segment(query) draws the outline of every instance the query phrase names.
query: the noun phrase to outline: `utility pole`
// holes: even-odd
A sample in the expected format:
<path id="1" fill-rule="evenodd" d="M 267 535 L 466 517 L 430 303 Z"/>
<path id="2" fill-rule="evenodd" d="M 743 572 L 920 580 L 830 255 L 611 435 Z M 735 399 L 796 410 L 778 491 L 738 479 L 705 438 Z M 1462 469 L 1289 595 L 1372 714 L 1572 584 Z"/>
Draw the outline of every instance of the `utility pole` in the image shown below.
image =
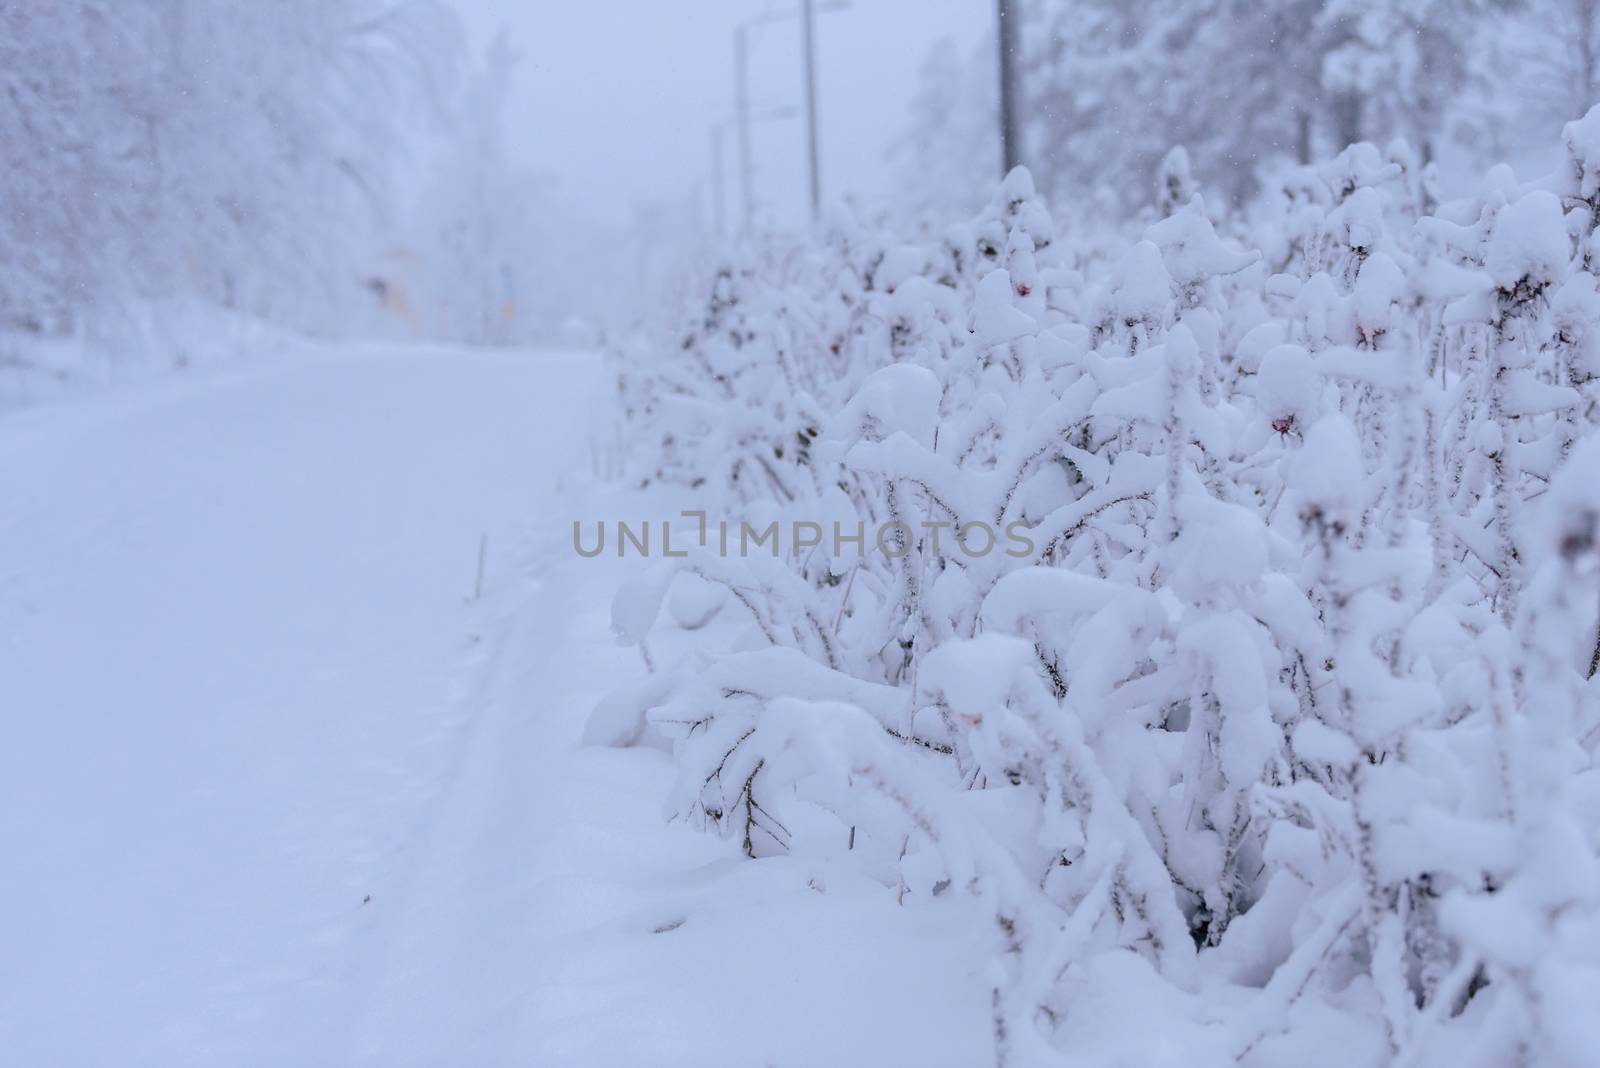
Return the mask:
<path id="1" fill-rule="evenodd" d="M 797 108 L 789 107 L 778 107 L 755 110 L 747 107 L 741 112 L 737 111 L 716 120 L 710 125 L 710 178 L 716 237 L 720 239 L 727 236 L 728 215 L 725 158 L 726 131 L 731 123 L 737 127 L 736 133 L 741 134 L 738 147 L 743 150 L 747 144 L 748 132 L 757 123 L 790 119 L 798 114 Z M 747 193 L 753 185 L 750 181 L 751 169 L 741 161 L 741 192 L 746 194 L 741 210 L 742 215 L 741 228 L 752 214 L 750 203 L 754 198 Z"/>
<path id="2" fill-rule="evenodd" d="M 802 0 L 801 13 L 803 44 L 804 85 L 808 162 L 809 198 L 811 216 L 813 223 L 820 219 L 820 171 L 818 153 L 814 5 L 813 0 Z"/>
<path id="3" fill-rule="evenodd" d="M 738 150 L 741 181 L 742 213 L 741 232 L 748 234 L 752 227 L 754 214 L 753 169 L 750 126 L 758 116 L 752 115 L 749 94 L 749 31 L 752 27 L 798 16 L 802 24 L 804 60 L 804 80 L 810 209 L 813 220 L 818 216 L 820 208 L 820 167 L 817 127 L 814 16 L 816 12 L 840 11 L 850 7 L 850 0 L 828 0 L 819 4 L 813 0 L 801 0 L 801 7 L 765 11 L 747 18 L 736 25 L 734 41 L 735 77 L 735 119 L 738 124 Z"/>
<path id="4" fill-rule="evenodd" d="M 1000 97 L 1000 132 L 1003 176 L 1022 163 L 1021 141 L 1018 112 L 1017 29 L 1017 11 L 1015 0 L 997 0 Z"/>
<path id="5" fill-rule="evenodd" d="M 753 222 L 753 186 L 748 78 L 748 23 L 740 23 L 735 29 L 736 96 L 735 107 L 738 130 L 738 148 L 741 196 L 741 233 L 748 234 Z"/>

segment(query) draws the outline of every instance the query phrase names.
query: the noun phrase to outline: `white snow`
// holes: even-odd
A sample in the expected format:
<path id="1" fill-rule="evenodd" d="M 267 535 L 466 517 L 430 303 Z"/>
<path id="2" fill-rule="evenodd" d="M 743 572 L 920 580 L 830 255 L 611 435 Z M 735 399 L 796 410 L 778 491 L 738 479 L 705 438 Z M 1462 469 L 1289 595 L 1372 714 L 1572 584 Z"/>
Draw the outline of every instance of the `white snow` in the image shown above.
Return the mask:
<path id="1" fill-rule="evenodd" d="M 440 1037 L 471 1024 L 423 1001 L 395 1013 L 384 984 L 426 963 L 406 956 L 407 919 L 421 907 L 411 874 L 440 862 L 439 808 L 463 790 L 486 713 L 472 706 L 490 621 L 474 597 L 480 545 L 486 543 L 489 584 L 506 583 L 527 528 L 553 520 L 555 482 L 581 455 L 595 360 L 583 356 L 357 350 L 300 355 L 275 366 L 27 412 L 0 424 L 0 562 L 0 851 L 10 872 L 0 890 L 9 965 L 0 970 L 0 1035 L 12 1063 L 305 1063 L 360 1054 L 363 1032 L 391 1054 L 422 1057 L 372 1020 L 397 1014 Z M 502 856 L 531 879 L 533 859 L 507 843 Z M 488 898 L 449 902 L 454 920 Z"/>
<path id="2" fill-rule="evenodd" d="M 7 966 L 0 969 L 0 1038 L 7 1062 L 160 1065 L 410 1064 L 733 1065 L 764 1063 L 981 1063 L 988 1054 L 988 996 L 979 923 L 946 910 L 901 910 L 847 865 L 739 864 L 735 847 L 660 818 L 674 769 L 664 752 L 580 747 L 590 709 L 621 683 L 647 678 L 640 656 L 610 634 L 609 594 L 651 562 L 575 557 L 569 524 L 641 504 L 587 490 L 600 373 L 591 355 L 370 348 L 301 353 L 270 368 L 184 378 L 23 413 L 0 425 L 0 561 L 0 825 Z M 475 599 L 480 545 L 487 545 L 483 596 Z"/>
<path id="3" fill-rule="evenodd" d="M 1569 241 L 1560 201 L 1552 194 L 1541 189 L 1526 194 L 1502 210 L 1497 219 L 1488 248 L 1486 270 L 1496 285 L 1508 291 L 1525 278 L 1534 286 L 1545 286 L 1560 278 L 1567 266 Z"/>
<path id="4" fill-rule="evenodd" d="M 494 32 L 455 0 L 0 4 L 0 758 L 0 1065 L 404 1065 L 1324 1068 L 1591 1067 L 1600 1056 L 1600 509 L 1600 113 L 1571 69 L 1592 0 L 1507 5 L 1320 3 L 1209 7 L 1084 0 L 1018 13 L 1001 0 L 998 38 L 961 30 L 927 65 L 909 124 L 840 148 L 829 102 L 878 95 L 887 74 L 868 23 L 822 19 L 824 99 L 808 99 L 810 213 L 782 189 L 798 140 L 745 128 L 788 111 L 767 84 L 795 48 L 812 74 L 811 11 L 736 12 L 742 124 L 641 99 L 696 159 L 647 176 L 649 205 L 534 172 L 519 130 L 531 38 L 568 40 L 548 11 Z M 609 13 L 599 71 L 651 36 L 626 3 Z M 886 148 L 904 180 L 864 198 L 848 173 Z M 585 157 L 638 139 L 640 123 L 580 123 Z M 1014 80 L 1015 44 L 1054 48 Z M 641 96 L 595 82 L 595 106 Z"/>

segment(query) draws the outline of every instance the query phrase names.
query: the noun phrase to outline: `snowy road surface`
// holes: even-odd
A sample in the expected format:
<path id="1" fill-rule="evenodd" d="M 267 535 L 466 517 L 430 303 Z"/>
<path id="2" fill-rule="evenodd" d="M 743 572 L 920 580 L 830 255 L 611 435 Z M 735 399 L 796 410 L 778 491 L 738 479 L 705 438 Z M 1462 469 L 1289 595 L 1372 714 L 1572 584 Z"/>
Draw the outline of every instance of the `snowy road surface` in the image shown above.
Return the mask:
<path id="1" fill-rule="evenodd" d="M 878 901 L 814 893 L 808 873 L 733 861 L 726 845 L 660 821 L 669 772 L 662 753 L 578 749 L 584 715 L 607 689 L 643 668 L 607 637 L 609 593 L 622 563 L 573 559 L 564 539 L 591 477 L 600 371 L 592 356 L 377 349 L 333 353 L 8 416 L 0 427 L 0 1047 L 14 1064 L 809 1064 L 895 1052 L 927 1064 L 983 1063 L 982 997 L 966 956 Z M 484 596 L 472 599 L 483 539 L 488 545 Z"/>
<path id="2" fill-rule="evenodd" d="M 337 1062 L 374 982 L 363 936 L 394 903 L 392 886 L 449 775 L 468 711 L 459 700 L 481 537 L 489 535 L 489 565 L 502 573 L 501 550 L 548 516 L 557 479 L 586 444 L 584 394 L 593 382 L 592 360 L 577 357 L 373 352 L 318 359 L 23 413 L 0 424 L 0 856 L 7 870 L 0 892 L 6 946 L 0 972 L 0 1036 L 22 1063 L 279 1060 L 320 1053 Z"/>

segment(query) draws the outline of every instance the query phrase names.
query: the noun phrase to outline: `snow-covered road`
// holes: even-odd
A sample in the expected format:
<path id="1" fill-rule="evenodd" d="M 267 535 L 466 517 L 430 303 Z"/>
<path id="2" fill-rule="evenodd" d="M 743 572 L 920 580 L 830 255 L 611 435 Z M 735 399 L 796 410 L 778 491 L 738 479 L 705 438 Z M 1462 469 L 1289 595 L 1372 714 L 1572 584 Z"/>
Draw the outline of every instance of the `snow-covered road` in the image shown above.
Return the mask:
<path id="1" fill-rule="evenodd" d="M 360 970 L 387 968 L 398 894 L 471 737 L 470 693 L 486 606 L 470 604 L 485 536 L 490 585 L 504 581 L 533 531 L 553 522 L 557 486 L 588 471 L 590 393 L 598 379 L 592 356 L 375 350 L 323 355 L 22 413 L 0 422 L 0 939 L 0 1044 L 9 1063 L 342 1063 L 383 984 Z"/>
<path id="2" fill-rule="evenodd" d="M 568 548 L 572 519 L 651 507 L 633 494 L 595 488 L 595 457 L 612 431 L 594 356 L 368 349 L 317 353 L 258 369 L 184 379 L 8 416 L 0 424 L 0 1062 L 45 1065 L 514 1065 L 981 1064 L 989 1053 L 980 957 L 950 937 L 949 918 L 898 910 L 882 888 L 777 858 L 750 865 L 728 844 L 661 820 L 672 767 L 660 751 L 580 748 L 582 726 L 595 701 L 645 668 L 609 636 L 611 591 L 634 561 L 578 559 Z M 475 598 L 480 545 L 488 545 L 483 595 Z"/>

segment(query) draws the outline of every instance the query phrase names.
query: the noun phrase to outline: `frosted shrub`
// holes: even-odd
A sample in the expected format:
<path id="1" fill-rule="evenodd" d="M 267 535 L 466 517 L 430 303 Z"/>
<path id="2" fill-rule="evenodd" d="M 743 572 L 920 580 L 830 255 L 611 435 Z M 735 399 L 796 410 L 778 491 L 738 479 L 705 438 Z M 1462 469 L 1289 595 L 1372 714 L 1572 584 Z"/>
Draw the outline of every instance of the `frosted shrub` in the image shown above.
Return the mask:
<path id="1" fill-rule="evenodd" d="M 1600 111 L 1567 127 L 1564 170 L 1526 186 L 1500 167 L 1473 199 L 1441 206 L 1410 148 L 1353 145 L 1329 163 L 1298 168 L 1234 230 L 1218 233 L 1176 152 L 1162 171 L 1163 217 L 1106 257 L 1058 236 L 1025 171 L 1010 175 L 984 214 L 918 246 L 845 219 L 818 243 L 721 270 L 679 341 L 621 361 L 623 401 L 651 430 L 635 461 L 641 478 L 692 486 L 708 513 L 760 525 L 779 519 L 868 532 L 861 552 L 823 535 L 803 551 L 741 556 L 693 548 L 674 581 L 724 589 L 738 626 L 679 635 L 680 656 L 644 686 L 607 701 L 590 737 L 670 746 L 680 772 L 672 811 L 736 840 L 751 857 L 783 852 L 855 864 L 908 909 L 953 894 L 993 928 L 995 1048 L 1002 1063 L 1064 1061 L 1086 1044 L 1137 1064 L 1587 1064 L 1600 1043 L 1582 1001 L 1600 967 L 1594 749 L 1600 734 L 1600 454 L 1600 305 L 1593 274 Z M 1084 1003 L 1135 1013 L 1161 1005 L 1183 1053 L 1156 1052 L 1136 1027 L 1108 1036 Z"/>

